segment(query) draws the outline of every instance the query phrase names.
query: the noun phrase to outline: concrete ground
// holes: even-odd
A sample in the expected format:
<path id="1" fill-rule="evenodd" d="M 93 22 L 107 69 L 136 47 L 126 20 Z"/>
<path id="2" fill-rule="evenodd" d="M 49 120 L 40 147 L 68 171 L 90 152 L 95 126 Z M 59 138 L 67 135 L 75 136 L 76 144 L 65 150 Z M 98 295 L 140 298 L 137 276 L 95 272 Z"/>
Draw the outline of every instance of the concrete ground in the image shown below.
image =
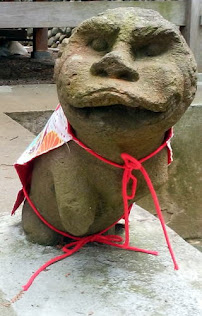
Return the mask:
<path id="1" fill-rule="evenodd" d="M 30 288 L 19 301 L 7 307 L 2 305 L 17 293 L 36 269 L 51 258 L 60 254 L 60 250 L 50 247 L 43 247 L 27 242 L 20 225 L 20 209 L 13 218 L 9 215 L 17 193 L 21 186 L 12 165 L 30 142 L 33 138 L 33 134 L 11 119 L 4 113 L 9 112 L 45 110 L 54 109 L 58 103 L 55 85 L 34 85 L 30 86 L 0 86 L 0 214 L 1 218 L 0 229 L 0 315 L 35 316 L 64 316 L 68 315 L 72 316 L 81 315 L 109 316 L 114 315 L 119 316 L 159 316 L 166 315 L 179 316 L 202 315 L 202 253 L 188 244 L 169 228 L 169 233 L 180 268 L 178 271 L 174 271 L 167 249 L 159 223 L 155 217 L 139 207 L 133 208 L 131 222 L 131 244 L 148 249 L 157 250 L 161 253 L 158 257 L 120 250 L 102 245 L 88 245 L 72 256 L 50 267 L 46 271 L 41 273 Z M 195 101 L 198 105 L 202 99 L 202 86 L 200 86 Z"/>

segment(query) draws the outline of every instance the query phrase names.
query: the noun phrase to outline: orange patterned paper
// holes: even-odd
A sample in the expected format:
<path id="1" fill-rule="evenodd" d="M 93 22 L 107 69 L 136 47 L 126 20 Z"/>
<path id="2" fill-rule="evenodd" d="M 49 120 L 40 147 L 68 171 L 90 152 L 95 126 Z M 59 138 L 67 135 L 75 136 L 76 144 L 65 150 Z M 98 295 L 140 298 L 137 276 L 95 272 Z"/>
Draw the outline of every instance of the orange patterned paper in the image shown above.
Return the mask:
<path id="1" fill-rule="evenodd" d="M 45 135 L 45 136 L 43 140 L 41 145 L 38 150 L 37 155 L 47 151 L 48 150 L 50 150 L 50 148 L 54 148 L 58 146 L 60 143 L 61 145 L 62 140 L 59 138 L 57 133 L 53 131 L 52 131 Z"/>

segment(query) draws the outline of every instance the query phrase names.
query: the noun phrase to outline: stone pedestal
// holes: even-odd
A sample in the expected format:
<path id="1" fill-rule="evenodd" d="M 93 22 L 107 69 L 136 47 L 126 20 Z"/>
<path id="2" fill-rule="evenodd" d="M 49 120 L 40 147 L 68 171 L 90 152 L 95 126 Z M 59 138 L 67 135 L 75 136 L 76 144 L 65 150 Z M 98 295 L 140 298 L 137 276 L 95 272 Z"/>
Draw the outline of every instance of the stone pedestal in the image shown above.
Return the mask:
<path id="1" fill-rule="evenodd" d="M 180 267 L 180 271 L 174 271 L 159 222 L 155 217 L 139 207 L 133 207 L 130 225 L 131 231 L 131 245 L 159 251 L 159 257 L 116 249 L 107 245 L 93 244 L 88 245 L 72 256 L 51 266 L 36 279 L 29 291 L 25 293 L 22 299 L 9 308 L 0 306 L 1 315 L 51 316 L 82 315 L 109 316 L 113 315 L 120 316 L 160 316 L 167 315 L 200 316 L 202 312 L 201 300 L 202 294 L 202 254 L 197 250 L 188 244 L 173 231 L 168 229 L 172 244 Z M 1 252 L 0 257 L 1 271 L 0 278 L 1 302 L 13 297 L 36 269 L 49 259 L 60 254 L 60 251 L 51 247 L 43 247 L 28 243 L 20 227 L 20 216 L 16 215 L 15 220 L 3 215 L 0 222 L 1 239 L 0 248 Z"/>

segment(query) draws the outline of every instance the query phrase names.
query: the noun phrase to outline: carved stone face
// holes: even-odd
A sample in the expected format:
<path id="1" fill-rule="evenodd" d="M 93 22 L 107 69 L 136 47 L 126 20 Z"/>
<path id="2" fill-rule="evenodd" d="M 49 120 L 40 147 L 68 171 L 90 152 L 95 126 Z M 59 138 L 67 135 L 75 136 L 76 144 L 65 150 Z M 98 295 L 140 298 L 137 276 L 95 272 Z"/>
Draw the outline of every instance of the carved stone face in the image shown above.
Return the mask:
<path id="1" fill-rule="evenodd" d="M 109 10 L 104 13 L 83 22 L 74 32 L 57 62 L 55 71 L 56 75 L 59 99 L 66 115 L 75 130 L 82 137 L 85 133 L 91 147 L 96 140 L 92 134 L 102 135 L 120 143 L 128 139 L 136 141 L 139 136 L 140 142 L 145 141 L 145 146 L 139 145 L 140 151 L 134 152 L 137 158 L 147 153 L 144 148 L 148 148 L 152 141 L 153 136 L 161 135 L 161 141 L 166 130 L 175 124 L 193 100 L 196 88 L 196 66 L 192 55 L 183 38 L 175 26 L 164 19 L 155 11 L 136 8 L 120 8 Z M 148 152 L 153 149 L 149 147 Z"/>

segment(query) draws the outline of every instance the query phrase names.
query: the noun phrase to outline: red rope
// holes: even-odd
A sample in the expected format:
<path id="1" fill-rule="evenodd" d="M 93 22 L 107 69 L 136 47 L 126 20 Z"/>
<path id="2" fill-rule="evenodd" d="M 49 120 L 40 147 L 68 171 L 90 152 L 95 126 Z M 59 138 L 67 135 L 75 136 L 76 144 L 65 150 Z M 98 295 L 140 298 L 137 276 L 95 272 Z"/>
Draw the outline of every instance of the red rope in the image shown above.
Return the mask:
<path id="1" fill-rule="evenodd" d="M 132 193 L 132 196 L 128 196 L 127 193 L 127 186 L 130 179 L 134 182 L 135 180 L 135 187 L 136 185 L 136 178 L 132 175 L 132 171 L 135 170 L 139 170 L 142 174 L 143 175 L 149 189 L 159 218 L 163 231 L 167 244 L 171 257 L 173 261 L 175 270 L 178 270 L 179 268 L 176 261 L 167 232 L 164 220 L 156 193 L 150 178 L 147 172 L 140 162 L 133 157 L 125 153 L 124 152 L 121 156 L 125 163 L 124 166 L 125 166 L 124 171 L 123 180 L 123 191 L 124 209 L 128 210 L 128 201 L 130 198 L 134 198 L 135 194 L 134 190 Z M 130 234 L 127 231 L 129 229 L 126 225 L 125 229 L 126 229 L 126 234 Z M 129 238 L 126 239 L 129 240 Z M 126 213 L 127 215 L 127 210 Z"/>
<path id="2" fill-rule="evenodd" d="M 178 270 L 179 268 L 176 261 L 167 232 L 164 219 L 161 210 L 157 195 L 154 188 L 150 178 L 147 172 L 143 166 L 142 167 L 142 162 L 144 162 L 152 157 L 158 153 L 167 146 L 167 142 L 172 136 L 172 129 L 168 130 L 166 139 L 163 144 L 159 146 L 156 150 L 147 156 L 139 160 L 139 161 L 126 153 L 121 154 L 121 156 L 124 161 L 124 165 L 120 165 L 113 162 L 104 158 L 90 149 L 75 137 L 73 133 L 71 125 L 69 123 L 68 131 L 71 135 L 74 141 L 78 143 L 82 147 L 91 154 L 104 162 L 116 167 L 124 169 L 122 180 L 122 192 L 124 207 L 125 229 L 125 242 L 126 248 L 129 244 L 129 220 L 128 222 L 129 213 L 128 200 L 133 199 L 135 195 L 137 183 L 137 179 L 133 176 L 132 171 L 135 170 L 139 170 L 143 175 L 151 194 L 163 231 L 167 244 L 171 257 L 173 261 L 175 270 Z M 127 187 L 130 180 L 132 180 L 132 192 L 130 196 L 127 193 Z"/>
<path id="3" fill-rule="evenodd" d="M 125 237 L 125 241 L 123 244 L 123 239 L 121 236 L 113 235 L 108 235 L 104 236 L 103 234 L 117 223 L 121 218 L 125 217 L 125 224 L 127 223 L 128 228 L 128 216 L 124 211 L 124 215 L 118 220 L 100 233 L 92 235 L 85 237 L 76 237 L 59 230 L 45 220 L 43 216 L 39 213 L 37 209 L 29 197 L 25 189 L 24 188 L 24 193 L 27 200 L 30 205 L 34 211 L 41 220 L 45 224 L 50 228 L 60 234 L 75 240 L 72 242 L 65 245 L 62 249 L 65 253 L 65 254 L 53 258 L 40 267 L 31 277 L 28 281 L 23 287 L 23 291 L 27 291 L 32 284 L 36 277 L 49 266 L 71 255 L 80 249 L 86 244 L 90 242 L 97 242 L 109 245 L 120 248 L 154 255 L 158 255 L 158 252 L 154 251 L 147 250 L 135 247 L 130 247 L 126 240 L 130 237 L 128 232 Z"/>
<path id="4" fill-rule="evenodd" d="M 141 163 L 152 157 L 166 146 L 166 141 L 153 153 L 139 161 L 133 157 L 125 153 L 121 154 L 121 156 L 124 162 L 124 165 L 120 165 L 104 158 L 90 149 L 86 146 L 74 136 L 70 128 L 69 129 L 74 141 L 92 155 L 106 163 L 119 168 L 123 169 L 122 186 L 122 191 L 124 210 L 124 215 L 109 227 L 98 233 L 85 237 L 76 237 L 59 230 L 55 227 L 46 221 L 44 217 L 40 214 L 34 204 L 31 200 L 25 188 L 23 188 L 24 195 L 31 207 L 44 224 L 48 226 L 49 228 L 66 237 L 73 239 L 71 243 L 65 245 L 62 249 L 65 253 L 50 260 L 43 265 L 32 275 L 27 284 L 23 286 L 23 290 L 27 291 L 37 276 L 45 269 L 49 266 L 71 255 L 80 249 L 86 244 L 90 242 L 97 242 L 128 250 L 136 251 L 154 255 L 158 255 L 158 252 L 129 246 L 130 239 L 129 232 L 129 215 L 132 205 L 128 205 L 129 200 L 134 199 L 136 191 L 137 180 L 132 173 L 133 170 L 139 170 L 143 175 L 152 196 L 155 207 L 160 221 L 170 254 L 174 264 L 174 268 L 177 270 L 179 269 L 171 246 L 162 214 L 157 196 L 148 174 Z M 113 235 L 102 235 L 117 223 L 121 219 L 125 219 L 125 241 L 121 236 Z M 127 192 L 128 184 L 132 179 L 132 191 L 129 196 Z"/>

